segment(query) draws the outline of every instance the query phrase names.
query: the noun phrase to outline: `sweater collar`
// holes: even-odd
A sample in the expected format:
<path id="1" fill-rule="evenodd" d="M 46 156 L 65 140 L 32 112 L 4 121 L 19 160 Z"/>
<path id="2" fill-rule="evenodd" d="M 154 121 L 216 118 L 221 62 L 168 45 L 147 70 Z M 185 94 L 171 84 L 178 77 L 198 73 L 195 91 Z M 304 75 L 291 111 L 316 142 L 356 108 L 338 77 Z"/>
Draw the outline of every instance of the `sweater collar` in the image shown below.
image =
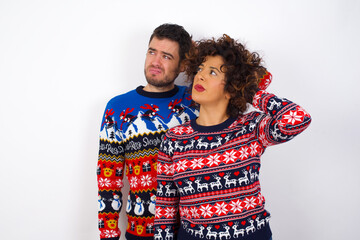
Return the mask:
<path id="1" fill-rule="evenodd" d="M 235 120 L 236 122 L 236 118 L 231 118 L 231 117 L 229 118 L 223 122 L 217 125 L 209 126 L 205 126 L 199 125 L 196 123 L 196 119 L 192 119 L 191 122 L 191 126 L 195 131 L 202 132 L 216 132 L 224 130 L 224 129 L 229 127 Z"/>
<path id="2" fill-rule="evenodd" d="M 144 86 L 140 86 L 136 88 L 136 92 L 141 95 L 145 97 L 154 98 L 169 98 L 174 96 L 178 93 L 179 89 L 179 88 L 176 84 L 175 87 L 171 90 L 164 92 L 148 92 L 143 90 Z"/>

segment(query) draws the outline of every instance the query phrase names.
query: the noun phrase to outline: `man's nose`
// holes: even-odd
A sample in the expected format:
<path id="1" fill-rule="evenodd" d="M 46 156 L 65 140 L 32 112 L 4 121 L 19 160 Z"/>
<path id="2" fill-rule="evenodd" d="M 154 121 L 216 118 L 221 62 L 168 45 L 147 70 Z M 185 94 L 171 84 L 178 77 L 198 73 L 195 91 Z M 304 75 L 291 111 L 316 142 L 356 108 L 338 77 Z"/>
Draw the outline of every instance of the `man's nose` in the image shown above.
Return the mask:
<path id="1" fill-rule="evenodd" d="M 152 65 L 156 66 L 160 66 L 161 62 L 161 59 L 159 54 L 158 54 L 154 56 L 152 60 Z"/>

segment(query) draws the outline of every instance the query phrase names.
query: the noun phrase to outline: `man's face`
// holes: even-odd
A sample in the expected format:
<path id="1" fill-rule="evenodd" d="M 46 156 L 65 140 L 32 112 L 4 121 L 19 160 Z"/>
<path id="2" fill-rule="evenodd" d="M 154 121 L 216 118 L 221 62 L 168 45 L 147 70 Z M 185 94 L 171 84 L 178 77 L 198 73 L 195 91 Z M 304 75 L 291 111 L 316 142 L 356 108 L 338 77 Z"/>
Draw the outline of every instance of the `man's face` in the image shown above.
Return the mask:
<path id="1" fill-rule="evenodd" d="M 150 87 L 161 90 L 169 90 L 173 88 L 174 83 L 175 79 L 182 70 L 180 66 L 179 48 L 179 44 L 171 40 L 165 38 L 161 40 L 155 37 L 154 37 L 149 44 L 149 46 L 146 57 L 144 70 L 146 79 Z"/>

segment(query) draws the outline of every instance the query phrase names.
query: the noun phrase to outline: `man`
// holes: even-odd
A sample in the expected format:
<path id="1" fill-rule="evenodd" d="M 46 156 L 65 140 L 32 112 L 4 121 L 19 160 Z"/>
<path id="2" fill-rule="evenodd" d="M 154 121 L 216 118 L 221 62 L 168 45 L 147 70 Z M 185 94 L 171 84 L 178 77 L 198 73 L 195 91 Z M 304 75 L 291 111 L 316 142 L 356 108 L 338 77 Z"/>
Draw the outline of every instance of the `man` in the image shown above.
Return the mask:
<path id="1" fill-rule="evenodd" d="M 184 59 L 191 46 L 191 38 L 184 28 L 175 24 L 163 24 L 154 30 L 150 38 L 144 69 L 145 76 L 147 83 L 146 87 L 141 86 L 127 93 L 115 97 L 109 101 L 106 107 L 101 126 L 98 166 L 97 170 L 99 193 L 98 197 L 99 205 L 99 222 L 100 238 L 111 240 L 119 239 L 120 231 L 118 227 L 119 219 L 119 213 L 122 207 L 122 187 L 123 171 L 126 165 L 126 173 L 130 186 L 126 208 L 128 219 L 128 224 L 125 236 L 129 240 L 152 240 L 154 235 L 153 228 L 155 209 L 155 199 L 157 184 L 156 178 L 157 174 L 156 164 L 158 151 L 162 137 L 166 130 L 196 117 L 198 113 L 191 105 L 191 98 L 185 87 L 176 86 L 174 82 L 179 73 L 184 71 Z"/>

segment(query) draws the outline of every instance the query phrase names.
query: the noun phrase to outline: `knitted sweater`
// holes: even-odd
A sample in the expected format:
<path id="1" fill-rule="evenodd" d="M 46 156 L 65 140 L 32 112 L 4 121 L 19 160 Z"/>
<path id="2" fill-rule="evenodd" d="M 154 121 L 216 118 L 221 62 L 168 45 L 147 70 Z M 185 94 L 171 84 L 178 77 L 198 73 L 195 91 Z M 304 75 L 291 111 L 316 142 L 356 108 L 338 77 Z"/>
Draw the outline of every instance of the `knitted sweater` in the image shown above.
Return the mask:
<path id="1" fill-rule="evenodd" d="M 190 120 L 199 113 L 191 107 L 191 99 L 185 88 L 176 86 L 173 90 L 163 93 L 152 93 L 143 91 L 142 87 L 111 99 L 107 104 L 101 125 L 99 155 L 97 168 L 99 212 L 99 222 L 100 238 L 112 240 L 119 239 L 120 233 L 118 226 L 119 213 L 123 205 L 121 189 L 123 185 L 123 172 L 126 164 L 126 173 L 130 186 L 126 210 L 128 218 L 128 223 L 126 234 L 126 239 L 147 240 L 153 239 L 153 224 L 155 211 L 156 187 L 156 167 L 157 155 L 163 134 L 170 128 Z"/>
<path id="2" fill-rule="evenodd" d="M 306 129 L 311 120 L 310 115 L 302 108 L 289 100 L 279 98 L 264 91 L 260 91 L 254 96 L 253 106 L 262 112 L 255 111 L 240 116 L 236 119 L 230 118 L 217 126 L 197 126 L 195 119 L 189 122 L 171 129 L 167 132 L 159 151 L 158 164 L 158 182 L 154 240 L 177 239 L 197 240 L 204 239 L 218 240 L 224 239 L 236 239 L 267 240 L 272 236 L 269 224 L 270 213 L 264 209 L 265 200 L 261 193 L 259 180 L 260 158 L 267 147 L 288 141 Z M 177 213 L 179 209 L 180 224 L 177 220 Z"/>

